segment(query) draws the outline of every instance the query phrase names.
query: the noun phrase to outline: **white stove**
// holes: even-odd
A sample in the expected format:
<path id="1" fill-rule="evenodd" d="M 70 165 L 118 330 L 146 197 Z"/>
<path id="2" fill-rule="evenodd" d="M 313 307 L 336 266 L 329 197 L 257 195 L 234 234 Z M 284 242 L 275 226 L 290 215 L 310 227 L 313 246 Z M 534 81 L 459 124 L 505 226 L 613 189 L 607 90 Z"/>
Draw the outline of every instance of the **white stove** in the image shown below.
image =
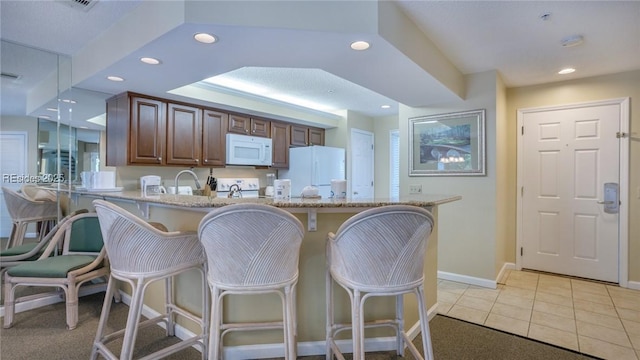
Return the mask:
<path id="1" fill-rule="evenodd" d="M 260 187 L 258 178 L 217 178 L 217 197 L 228 197 L 231 192 L 231 190 L 236 188 L 235 185 L 239 188 L 240 192 L 242 198 L 255 198 L 259 197 L 259 191 Z"/>

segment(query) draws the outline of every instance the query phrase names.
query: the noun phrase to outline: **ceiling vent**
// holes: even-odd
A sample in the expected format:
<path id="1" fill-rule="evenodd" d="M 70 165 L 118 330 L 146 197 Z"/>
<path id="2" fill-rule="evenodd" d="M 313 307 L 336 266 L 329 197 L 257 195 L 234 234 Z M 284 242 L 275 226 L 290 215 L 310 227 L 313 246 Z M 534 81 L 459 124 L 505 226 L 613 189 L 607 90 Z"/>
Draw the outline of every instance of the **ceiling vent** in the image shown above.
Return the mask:
<path id="1" fill-rule="evenodd" d="M 99 0 L 54 0 L 57 2 L 63 4 L 72 8 L 84 11 L 84 12 L 88 12 L 98 1 Z"/>

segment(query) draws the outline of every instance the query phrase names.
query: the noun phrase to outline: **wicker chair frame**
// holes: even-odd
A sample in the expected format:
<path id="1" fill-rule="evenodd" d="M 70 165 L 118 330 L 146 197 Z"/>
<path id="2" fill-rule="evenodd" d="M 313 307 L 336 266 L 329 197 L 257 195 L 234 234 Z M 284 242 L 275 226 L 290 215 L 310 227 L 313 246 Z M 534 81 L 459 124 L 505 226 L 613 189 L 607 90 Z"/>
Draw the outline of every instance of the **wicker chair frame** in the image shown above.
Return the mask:
<path id="1" fill-rule="evenodd" d="M 303 224 L 291 214 L 276 207 L 260 204 L 238 204 L 225 206 L 210 212 L 203 218 L 199 226 L 198 234 L 206 252 L 209 269 L 207 277 L 213 301 L 210 324 L 210 338 L 209 359 L 216 360 L 222 357 L 224 335 L 232 331 L 283 329 L 284 337 L 284 353 L 287 360 L 296 359 L 296 298 L 295 291 L 298 278 L 298 265 L 300 248 L 304 232 Z M 230 294 L 250 295 L 276 293 L 281 297 L 283 320 L 270 322 L 225 323 L 223 317 L 223 297 Z"/>
<path id="2" fill-rule="evenodd" d="M 396 351 L 399 356 L 404 356 L 404 342 L 416 358 L 424 359 L 404 331 L 404 323 L 403 294 L 412 293 L 417 297 L 423 343 L 423 351 L 427 359 L 433 359 L 433 355 L 424 292 L 424 261 L 428 240 L 434 224 L 433 216 L 425 209 L 413 206 L 399 205 L 390 205 L 363 211 L 353 216 L 341 225 L 335 234 L 330 231 L 327 242 L 326 295 L 326 359 L 332 359 L 334 354 L 340 359 L 344 359 L 335 341 L 336 333 L 351 329 L 353 341 L 353 360 L 365 359 L 364 342 L 364 328 L 387 326 L 394 328 L 396 332 Z M 394 319 L 379 319 L 368 322 L 364 321 L 364 305 L 366 300 L 375 296 L 394 296 L 396 304 L 396 315 Z M 337 323 L 334 318 L 333 281 L 342 287 L 349 295 L 351 303 L 351 323 Z"/>
<path id="3" fill-rule="evenodd" d="M 2 187 L 5 202 L 12 221 L 12 229 L 8 240 L 4 249 L 22 245 L 27 231 L 28 224 L 33 223 L 39 223 L 38 229 L 39 237 L 38 241 L 42 241 L 47 232 L 46 229 L 53 226 L 56 222 L 58 218 L 58 204 L 54 201 L 37 201 L 30 198 L 26 194 L 22 194 L 6 187 Z"/>
<path id="4" fill-rule="evenodd" d="M 11 269 L 5 272 L 4 279 L 5 307 L 4 328 L 12 327 L 15 309 L 17 303 L 35 299 L 49 294 L 26 295 L 15 299 L 15 291 L 17 287 L 24 286 L 55 287 L 63 290 L 65 295 L 67 328 L 71 330 L 76 327 L 78 320 L 78 294 L 81 286 L 86 283 L 95 279 L 108 277 L 109 271 L 109 266 L 104 247 L 98 252 L 79 252 L 71 250 L 72 228 L 75 222 L 91 217 L 97 217 L 97 213 L 82 213 L 74 216 L 65 221 L 57 230 L 40 257 L 35 261 L 20 264 L 21 267 L 37 266 L 40 260 L 45 260 L 53 255 L 63 258 L 68 255 L 89 255 L 95 257 L 93 261 L 79 268 L 69 271 L 65 277 L 33 277 L 11 276 Z M 104 287 L 104 283 L 97 283 L 88 286 L 99 287 Z M 61 248 L 61 255 L 57 254 Z"/>
<path id="5" fill-rule="evenodd" d="M 91 359 L 96 359 L 99 353 L 107 359 L 132 359 L 138 330 L 154 324 L 164 324 L 167 336 L 175 336 L 176 318 L 179 316 L 198 324 L 203 331 L 199 334 L 145 356 L 140 359 L 158 359 L 195 345 L 200 347 L 205 360 L 207 353 L 209 302 L 209 295 L 207 290 L 205 258 L 202 247 L 195 232 L 164 232 L 162 224 L 150 224 L 114 204 L 101 200 L 93 201 L 100 220 L 106 250 L 111 263 L 111 272 L 107 288 L 107 299 L 117 292 L 117 280 L 130 284 L 132 293 L 130 307 L 125 328 L 106 335 L 107 325 L 112 302 L 105 300 L 92 350 Z M 202 276 L 203 309 L 201 317 L 177 305 L 175 301 L 174 286 L 174 277 L 183 272 L 197 270 Z M 150 319 L 140 321 L 143 305 L 145 291 L 150 284 L 157 281 L 163 281 L 165 286 L 165 313 Z M 106 344 L 123 336 L 123 343 L 119 357 L 107 348 Z"/>

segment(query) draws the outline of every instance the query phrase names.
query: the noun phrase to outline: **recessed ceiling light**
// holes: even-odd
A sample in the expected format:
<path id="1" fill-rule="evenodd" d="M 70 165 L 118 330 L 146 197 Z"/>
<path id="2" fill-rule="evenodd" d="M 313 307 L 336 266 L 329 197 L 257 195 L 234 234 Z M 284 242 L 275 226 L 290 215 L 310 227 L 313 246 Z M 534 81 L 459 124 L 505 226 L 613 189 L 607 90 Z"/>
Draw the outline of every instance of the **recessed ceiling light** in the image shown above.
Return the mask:
<path id="1" fill-rule="evenodd" d="M 76 101 L 75 100 L 67 99 L 62 99 L 62 102 L 73 104 L 76 104 Z"/>
<path id="2" fill-rule="evenodd" d="M 574 68 L 566 68 L 561 70 L 557 73 L 560 74 L 568 74 L 572 73 L 576 71 Z"/>
<path id="3" fill-rule="evenodd" d="M 124 81 L 124 78 L 116 76 L 107 76 L 107 79 L 111 81 L 117 82 L 121 82 Z"/>
<path id="4" fill-rule="evenodd" d="M 53 108 L 49 107 L 50 108 L 46 108 L 46 110 L 54 112 L 58 112 L 58 109 L 57 108 Z"/>
<path id="5" fill-rule="evenodd" d="M 39 118 L 50 119 L 51 119 L 51 117 L 47 115 L 38 115 Z"/>
<path id="6" fill-rule="evenodd" d="M 198 33 L 194 35 L 194 39 L 199 42 L 208 44 L 213 43 L 217 40 L 216 37 L 210 34 L 204 33 Z"/>
<path id="7" fill-rule="evenodd" d="M 154 58 L 148 57 L 144 57 L 140 58 L 140 61 L 147 64 L 152 65 L 156 65 L 160 64 L 160 60 Z"/>
<path id="8" fill-rule="evenodd" d="M 382 105 L 381 108 L 384 109 L 388 109 L 392 107 L 389 105 Z"/>
<path id="9" fill-rule="evenodd" d="M 368 42 L 364 41 L 356 41 L 351 44 L 351 48 L 354 50 L 356 50 L 360 51 L 368 49 L 370 46 L 370 44 Z"/>

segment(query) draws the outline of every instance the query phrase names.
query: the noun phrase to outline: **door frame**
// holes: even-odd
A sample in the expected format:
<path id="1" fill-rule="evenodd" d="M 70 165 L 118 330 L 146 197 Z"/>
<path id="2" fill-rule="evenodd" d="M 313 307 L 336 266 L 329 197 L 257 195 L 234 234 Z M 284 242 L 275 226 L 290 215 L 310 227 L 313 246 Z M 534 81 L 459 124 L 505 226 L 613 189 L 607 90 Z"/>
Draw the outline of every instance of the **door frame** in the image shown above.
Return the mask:
<path id="1" fill-rule="evenodd" d="M 621 204 L 619 210 L 619 221 L 618 228 L 619 232 L 618 247 L 618 278 L 620 287 L 628 287 L 629 245 L 628 232 L 629 210 L 629 151 L 630 101 L 628 97 L 605 100 L 576 103 L 554 106 L 547 106 L 519 109 L 517 111 L 517 192 L 521 191 L 523 184 L 522 176 L 524 167 L 523 160 L 523 145 L 521 129 L 524 125 L 524 114 L 531 113 L 609 105 L 618 105 L 620 112 L 619 127 L 621 133 L 626 134 L 620 138 L 619 157 L 620 198 Z M 517 196 L 516 255 L 516 269 L 522 270 L 522 257 L 519 251 L 522 245 L 522 225 L 523 203 L 521 193 Z"/>

